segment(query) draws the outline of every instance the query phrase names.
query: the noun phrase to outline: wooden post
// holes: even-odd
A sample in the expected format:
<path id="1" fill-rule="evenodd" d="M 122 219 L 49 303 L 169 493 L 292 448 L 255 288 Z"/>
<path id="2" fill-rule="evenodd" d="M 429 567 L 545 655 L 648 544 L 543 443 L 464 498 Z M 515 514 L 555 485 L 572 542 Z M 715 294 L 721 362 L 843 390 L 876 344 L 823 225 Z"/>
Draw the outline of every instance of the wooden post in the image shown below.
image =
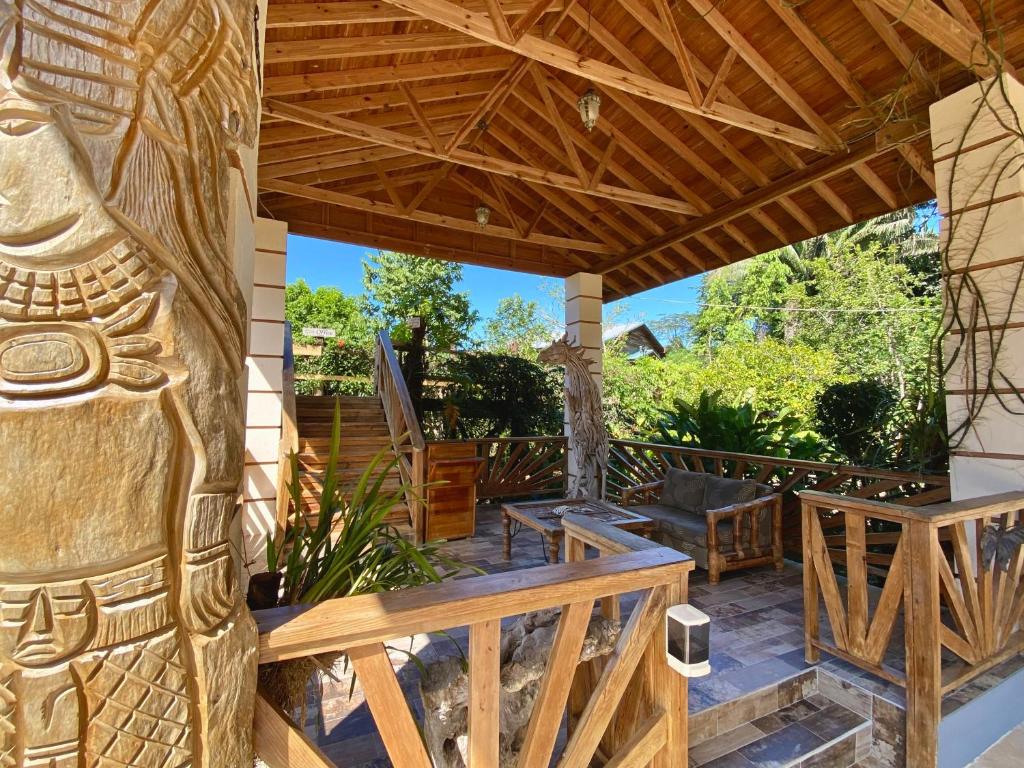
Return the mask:
<path id="1" fill-rule="evenodd" d="M 667 640 L 665 628 L 661 625 L 652 635 L 649 651 L 645 658 L 645 673 L 649 689 L 653 697 L 652 703 L 664 710 L 667 717 L 667 729 L 665 745 L 656 755 L 652 764 L 653 768 L 676 768 L 687 765 L 688 745 L 688 680 L 670 668 L 667 659 Z M 669 607 L 682 602 L 685 585 L 679 583 L 666 587 Z M 684 574 L 682 581 L 688 580 L 688 574 Z"/>
<path id="2" fill-rule="evenodd" d="M 813 504 L 803 501 L 801 505 L 803 568 L 804 629 L 805 641 L 805 659 L 808 664 L 814 664 L 820 662 L 820 651 L 813 643 L 819 639 L 819 605 L 817 576 L 814 565 L 812 542 L 812 527 L 817 510 Z"/>
<path id="3" fill-rule="evenodd" d="M 941 717 L 941 694 L 940 589 L 938 565 L 939 550 L 936 532 L 927 521 L 910 521 L 903 524 L 907 546 L 905 559 L 905 630 L 907 697 L 906 746 L 906 768 L 934 768 L 937 762 L 938 727 Z"/>

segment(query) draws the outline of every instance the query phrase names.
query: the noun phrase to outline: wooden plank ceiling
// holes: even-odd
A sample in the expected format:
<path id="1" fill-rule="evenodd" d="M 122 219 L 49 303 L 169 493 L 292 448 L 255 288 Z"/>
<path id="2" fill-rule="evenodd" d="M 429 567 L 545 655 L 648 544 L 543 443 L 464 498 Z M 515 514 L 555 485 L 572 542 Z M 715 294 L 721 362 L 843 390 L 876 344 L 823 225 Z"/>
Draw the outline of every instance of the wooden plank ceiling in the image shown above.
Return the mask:
<path id="1" fill-rule="evenodd" d="M 353 0 L 319 3 L 270 0 L 264 56 L 264 93 L 259 175 L 261 214 L 287 221 L 292 233 L 558 277 L 582 270 L 605 274 L 606 298 L 617 298 L 934 197 L 926 110 L 933 101 L 995 71 L 992 61 L 1024 67 L 1024 27 L 1019 0 L 640 0 Z M 592 85 L 601 97 L 600 120 L 590 134 L 583 127 L 575 101 Z M 492 211 L 486 228 L 477 226 L 474 210 L 483 203 Z"/>

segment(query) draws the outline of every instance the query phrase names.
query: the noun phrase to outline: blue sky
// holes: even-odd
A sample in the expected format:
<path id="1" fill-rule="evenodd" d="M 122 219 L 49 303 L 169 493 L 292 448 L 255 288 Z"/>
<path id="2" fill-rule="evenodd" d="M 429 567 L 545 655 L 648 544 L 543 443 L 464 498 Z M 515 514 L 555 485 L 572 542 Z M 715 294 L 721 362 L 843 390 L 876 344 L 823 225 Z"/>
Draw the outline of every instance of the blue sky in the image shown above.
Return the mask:
<path id="1" fill-rule="evenodd" d="M 362 292 L 362 262 L 366 254 L 374 251 L 363 246 L 348 245 L 294 235 L 288 235 L 287 279 L 289 283 L 301 277 L 314 288 L 324 285 L 336 286 L 346 293 L 357 294 Z M 555 280 L 529 274 L 465 265 L 459 290 L 469 292 L 472 305 L 484 319 L 490 316 L 501 298 L 517 293 L 529 300 L 535 300 L 547 311 L 561 313 L 561 309 L 555 307 L 548 290 Z M 700 281 L 699 277 L 679 281 L 635 295 L 607 306 L 606 317 L 617 322 L 639 320 L 650 321 L 664 315 L 695 310 Z"/>

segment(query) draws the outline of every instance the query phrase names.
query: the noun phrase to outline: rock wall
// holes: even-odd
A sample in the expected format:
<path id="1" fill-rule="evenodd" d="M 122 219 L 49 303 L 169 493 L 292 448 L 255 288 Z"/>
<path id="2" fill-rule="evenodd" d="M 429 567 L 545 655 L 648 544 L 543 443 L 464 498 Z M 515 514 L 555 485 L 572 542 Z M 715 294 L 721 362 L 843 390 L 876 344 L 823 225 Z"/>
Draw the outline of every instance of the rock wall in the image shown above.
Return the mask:
<path id="1" fill-rule="evenodd" d="M 501 692 L 500 697 L 500 766 L 516 766 L 547 663 L 560 616 L 559 608 L 524 615 L 502 634 L 500 657 Z M 420 682 L 420 691 L 424 709 L 424 733 L 428 749 L 437 768 L 466 768 L 468 749 L 468 676 L 462 656 L 451 656 L 427 664 Z M 610 654 L 618 639 L 621 625 L 599 616 L 592 619 L 587 631 L 578 662 L 583 662 Z M 564 674 L 571 674 L 572 670 L 560 670 Z"/>
<path id="2" fill-rule="evenodd" d="M 239 149 L 255 143 L 258 94 L 254 7 L 244 0 L 41 0 L 0 6 L 0 448 L 0 532 L 0 766 L 237 765 L 251 764 L 251 723 L 255 681 L 255 628 L 239 597 L 228 532 L 236 508 L 243 457 L 241 380 L 246 311 L 228 249 L 230 168 L 240 168 Z"/>

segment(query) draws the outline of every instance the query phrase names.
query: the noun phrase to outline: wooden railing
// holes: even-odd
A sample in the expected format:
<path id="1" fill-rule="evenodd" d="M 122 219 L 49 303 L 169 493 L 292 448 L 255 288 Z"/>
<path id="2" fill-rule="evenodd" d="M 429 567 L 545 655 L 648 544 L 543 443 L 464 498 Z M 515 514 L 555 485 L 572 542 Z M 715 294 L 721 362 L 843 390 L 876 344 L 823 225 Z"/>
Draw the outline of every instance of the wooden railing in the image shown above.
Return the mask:
<path id="1" fill-rule="evenodd" d="M 292 475 L 292 455 L 297 454 L 299 449 L 299 438 L 296 411 L 294 361 L 292 349 L 291 324 L 286 322 L 284 342 L 282 378 L 282 411 L 277 484 L 276 509 L 277 530 L 283 532 L 287 523 L 291 496 L 289 488 L 294 479 Z"/>
<path id="2" fill-rule="evenodd" d="M 340 598 L 315 605 L 257 611 L 260 664 L 328 652 L 346 652 L 392 763 L 399 768 L 429 768 L 431 761 L 384 645 L 387 641 L 469 625 L 469 750 L 471 768 L 497 768 L 499 757 L 499 721 L 501 620 L 528 612 L 561 607 L 561 615 L 518 762 L 525 768 L 549 765 L 565 711 L 569 711 L 570 733 L 557 765 L 563 768 L 584 768 L 596 757 L 608 765 L 683 766 L 687 758 L 685 680 L 667 667 L 664 623 L 667 606 L 682 599 L 692 562 L 687 556 L 589 519 L 566 517 L 567 537 L 575 561 L 509 573 L 477 577 L 387 593 Z M 261 697 L 255 715 L 254 740 L 257 753 L 272 768 L 317 768 L 331 765 L 312 743 L 298 732 L 285 714 Z M 613 651 L 600 665 L 576 665 L 596 600 L 609 610 L 611 598 L 635 591 L 640 594 Z M 584 544 L 595 544 L 610 556 L 583 560 Z"/>
<path id="3" fill-rule="evenodd" d="M 476 455 L 481 461 L 477 485 L 477 499 L 507 499 L 550 495 L 561 496 L 565 494 L 567 475 L 567 438 L 563 436 L 527 436 L 529 437 L 489 438 L 435 442 L 475 445 Z"/>
<path id="4" fill-rule="evenodd" d="M 402 481 L 406 488 L 406 500 L 416 541 L 423 541 L 425 529 L 425 509 L 421 493 L 427 477 L 425 443 L 420 424 L 416 414 L 390 338 L 387 333 L 382 331 L 377 336 L 374 361 L 374 387 L 382 402 Z"/>
<path id="5" fill-rule="evenodd" d="M 942 696 L 1024 649 L 1021 622 L 1024 612 L 1024 548 L 1014 549 L 1005 570 L 996 562 L 983 564 L 980 551 L 981 533 L 991 524 L 1004 529 L 1024 520 L 1024 492 L 1000 494 L 963 501 L 916 507 L 807 491 L 801 494 L 804 566 L 805 638 L 807 661 L 814 664 L 823 649 L 907 689 L 907 766 L 935 766 Z M 902 616 L 905 672 L 887 662 L 900 648 L 894 637 Z M 819 625 L 820 602 L 824 603 L 831 639 L 824 636 Z M 943 664 L 944 651 L 956 657 L 956 662 Z"/>
<path id="6" fill-rule="evenodd" d="M 783 530 L 787 549 L 795 550 L 800 548 L 799 501 L 796 492 L 806 490 L 835 492 L 854 498 L 894 501 L 913 507 L 949 500 L 949 478 L 944 475 L 931 475 L 811 461 L 672 446 L 637 441 L 611 440 L 610 445 L 608 476 L 609 497 L 616 500 L 623 489 L 663 479 L 668 468 L 672 467 L 733 477 L 751 478 L 771 486 L 783 496 Z"/>

